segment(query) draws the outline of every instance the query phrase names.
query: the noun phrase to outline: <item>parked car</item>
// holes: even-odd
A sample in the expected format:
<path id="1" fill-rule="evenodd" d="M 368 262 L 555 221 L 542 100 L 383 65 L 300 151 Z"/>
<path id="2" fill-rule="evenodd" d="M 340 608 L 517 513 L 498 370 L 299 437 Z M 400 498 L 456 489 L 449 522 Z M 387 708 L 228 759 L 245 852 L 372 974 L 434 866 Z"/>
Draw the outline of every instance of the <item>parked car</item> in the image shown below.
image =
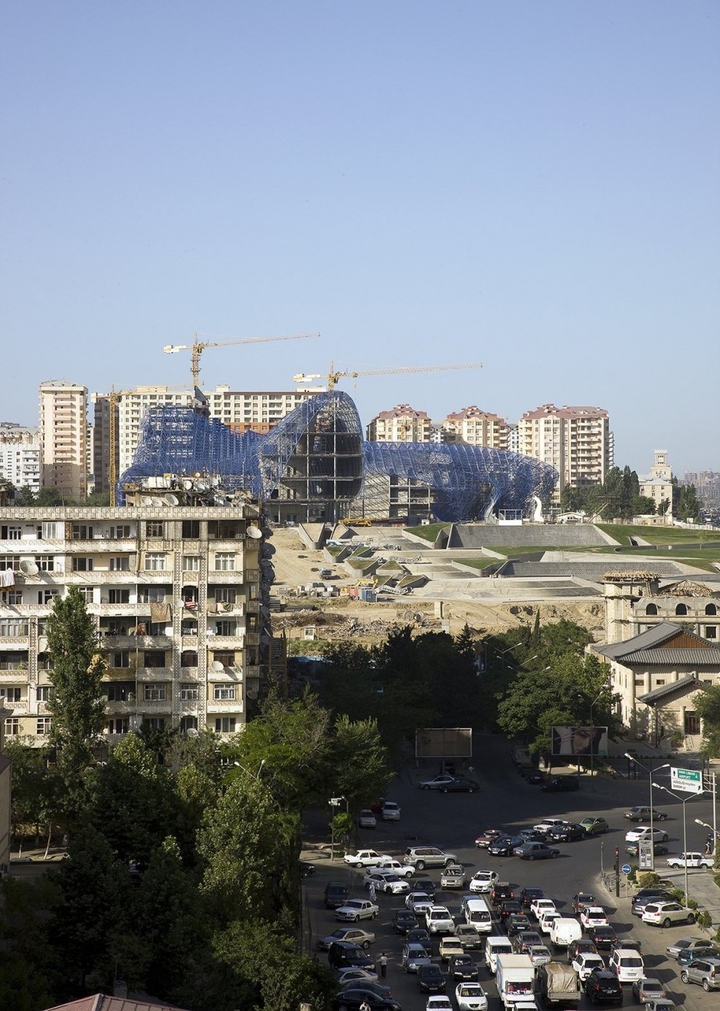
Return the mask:
<path id="1" fill-rule="evenodd" d="M 405 864 L 396 859 L 389 856 L 383 856 L 376 862 L 366 865 L 368 870 L 377 871 L 391 871 L 399 876 L 408 878 L 412 877 L 414 871 L 412 867 Z"/>
<path id="2" fill-rule="evenodd" d="M 410 882 L 411 886 L 411 891 L 418 891 L 425 892 L 432 899 L 434 899 L 436 894 L 436 887 L 434 882 L 430 878 L 423 877 L 414 879 Z"/>
<path id="3" fill-rule="evenodd" d="M 651 903 L 645 906 L 642 916 L 643 922 L 658 926 L 667 927 L 679 923 L 686 923 L 691 924 L 695 923 L 696 915 L 692 910 L 675 901 Z"/>
<path id="4" fill-rule="evenodd" d="M 380 995 L 364 990 L 353 988 L 342 989 L 342 991 L 333 997 L 332 1004 L 333 1011 L 359 1011 L 360 1006 L 364 1003 L 368 1003 L 373 1011 L 402 1011 L 401 1005 L 389 995 Z"/>
<path id="5" fill-rule="evenodd" d="M 378 982 L 378 973 L 371 970 L 355 967 L 340 967 L 336 970 L 338 978 L 338 982 L 341 987 L 356 984 L 364 984 L 370 982 Z"/>
<path id="6" fill-rule="evenodd" d="M 412 891 L 406 896 L 405 903 L 408 909 L 412 910 L 417 916 L 424 917 L 426 912 L 433 904 L 429 896 L 425 892 Z"/>
<path id="7" fill-rule="evenodd" d="M 687 948 L 680 951 L 677 956 L 677 961 L 679 966 L 686 965 L 692 961 L 697 957 L 720 957 L 720 946 L 715 942 L 708 940 L 706 944 L 693 948 Z"/>
<path id="8" fill-rule="evenodd" d="M 414 867 L 416 871 L 421 871 L 428 867 L 444 867 L 451 863 L 457 863 L 457 858 L 455 854 L 445 852 L 437 847 L 427 846 L 414 846 L 407 848 L 403 857 L 403 863 Z"/>
<path id="9" fill-rule="evenodd" d="M 597 969 L 590 973 L 585 984 L 585 993 L 592 1004 L 613 1003 L 620 1005 L 623 1003 L 623 994 L 622 987 L 616 975 L 606 969 Z"/>
<path id="10" fill-rule="evenodd" d="M 508 937 L 512 937 L 522 930 L 528 930 L 532 929 L 530 920 L 526 914 L 522 913 L 512 913 L 505 919 L 505 927 Z"/>
<path id="11" fill-rule="evenodd" d="M 682 969 L 680 974 L 682 982 L 686 984 L 693 983 L 701 985 L 706 992 L 720 989 L 720 957 L 710 957 L 698 956 Z"/>
<path id="12" fill-rule="evenodd" d="M 379 914 L 379 907 L 373 902 L 368 899 L 359 899 L 351 898 L 346 901 L 346 903 L 335 910 L 335 918 L 342 921 L 358 921 L 362 919 L 373 919 Z"/>
<path id="13" fill-rule="evenodd" d="M 449 959 L 448 968 L 448 976 L 455 981 L 470 982 L 479 980 L 479 969 L 470 955 L 464 953 L 461 955 L 454 955 Z"/>
<path id="14" fill-rule="evenodd" d="M 430 779 L 420 781 L 419 785 L 421 789 L 428 790 L 439 790 L 453 782 L 454 776 L 447 774 L 440 774 Z"/>
<path id="15" fill-rule="evenodd" d="M 426 1002 L 425 1011 L 454 1011 L 451 1001 L 447 996 L 440 994 L 435 994 L 429 996 Z"/>
<path id="16" fill-rule="evenodd" d="M 653 845 L 653 849 L 654 855 L 664 855 L 668 853 L 669 849 L 667 845 L 657 841 Z M 639 856 L 640 844 L 636 842 L 635 843 L 631 843 L 626 846 L 625 851 L 630 856 Z"/>
<path id="17" fill-rule="evenodd" d="M 516 834 L 525 842 L 530 842 L 534 841 L 541 842 L 546 842 L 546 835 L 533 828 L 526 828 L 521 830 Z"/>
<path id="18" fill-rule="evenodd" d="M 376 828 L 377 822 L 375 816 L 371 810 L 368 808 L 360 811 L 358 818 L 358 827 L 362 829 L 372 829 Z"/>
<path id="19" fill-rule="evenodd" d="M 632 950 L 641 955 L 643 954 L 641 941 L 635 938 L 623 937 L 618 937 L 615 943 L 611 945 L 610 953 L 611 957 L 614 951 L 618 949 Z"/>
<path id="20" fill-rule="evenodd" d="M 386 985 L 375 981 L 367 980 L 358 980 L 354 982 L 348 980 L 339 987 L 341 991 L 352 989 L 359 991 L 363 991 L 381 996 L 391 996 L 391 988 Z M 337 972 L 344 972 L 345 970 L 341 969 Z"/>
<path id="21" fill-rule="evenodd" d="M 386 871 L 384 872 L 374 872 L 366 877 L 368 881 L 372 883 L 378 892 L 394 894 L 407 894 L 410 890 L 409 882 L 404 878 L 402 878 L 393 872 Z"/>
<path id="22" fill-rule="evenodd" d="M 537 896 L 530 904 L 530 915 L 537 920 L 540 918 L 541 913 L 547 910 L 556 910 L 555 901 L 544 896 Z"/>
<path id="23" fill-rule="evenodd" d="M 577 791 L 579 788 L 578 778 L 573 775 L 565 775 L 563 776 L 546 778 L 540 785 L 540 789 L 546 792 L 560 792 Z"/>
<path id="24" fill-rule="evenodd" d="M 608 967 L 618 978 L 621 983 L 632 983 L 644 977 L 645 973 L 644 961 L 641 955 L 635 950 L 629 950 L 618 948 L 616 944 L 611 951 Z"/>
<path id="25" fill-rule="evenodd" d="M 601 834 L 605 833 L 609 830 L 609 826 L 606 820 L 601 817 L 587 817 L 580 820 L 579 824 L 585 831 L 589 835 Z"/>
<path id="26" fill-rule="evenodd" d="M 539 932 L 535 930 L 524 930 L 519 932 L 512 938 L 513 947 L 516 953 L 525 953 L 529 947 L 533 945 L 540 945 L 544 942 Z"/>
<path id="27" fill-rule="evenodd" d="M 345 862 L 355 867 L 362 868 L 369 866 L 378 866 L 381 861 L 386 858 L 393 859 L 386 854 L 380 854 L 372 849 L 361 849 L 353 854 L 346 854 L 344 857 Z"/>
<path id="28" fill-rule="evenodd" d="M 661 829 L 651 829 L 648 825 L 630 830 L 625 834 L 625 843 L 633 843 L 642 841 L 667 842 L 669 838 L 668 833 Z"/>
<path id="29" fill-rule="evenodd" d="M 498 876 L 497 872 L 490 870 L 479 870 L 473 876 L 470 881 L 468 886 L 470 891 L 478 893 L 486 893 L 491 891 L 494 883 L 498 880 Z"/>
<path id="30" fill-rule="evenodd" d="M 324 904 L 326 909 L 335 909 L 343 905 L 349 897 L 349 893 L 347 887 L 344 883 L 335 881 L 328 881 L 324 890 Z"/>
<path id="31" fill-rule="evenodd" d="M 543 898 L 545 893 L 542 888 L 534 886 L 525 886 L 520 893 L 520 900 L 524 909 L 529 910 L 534 900 L 539 898 Z"/>
<path id="32" fill-rule="evenodd" d="M 333 933 L 317 940 L 316 947 L 322 951 L 328 951 L 333 942 L 339 940 L 350 941 L 367 950 L 375 940 L 375 934 L 371 932 L 358 927 L 346 927 L 336 929 Z"/>
<path id="33" fill-rule="evenodd" d="M 420 966 L 431 964 L 431 959 L 424 945 L 417 943 L 407 943 L 403 948 L 401 955 L 401 966 L 407 972 L 417 972 Z"/>
<path id="34" fill-rule="evenodd" d="M 667 997 L 667 992 L 663 984 L 656 978 L 643 977 L 638 980 L 634 981 L 632 985 L 633 996 L 642 1004 L 646 1004 L 652 1000 L 659 1000 Z"/>
<path id="35" fill-rule="evenodd" d="M 447 908 L 448 907 L 432 905 L 426 912 L 426 926 L 430 934 L 447 933 L 453 932 L 455 924 L 454 919 Z"/>
<path id="36" fill-rule="evenodd" d="M 587 838 L 588 834 L 583 826 L 577 823 L 570 823 L 567 825 L 552 828 L 548 834 L 548 838 L 553 842 L 564 842 L 581 840 Z"/>
<path id="37" fill-rule="evenodd" d="M 487 848 L 489 854 L 495 856 L 503 856 L 507 857 L 513 855 L 513 850 L 518 846 L 523 844 L 522 838 L 518 836 L 503 836 L 492 842 Z"/>
<path id="38" fill-rule="evenodd" d="M 551 935 L 552 927 L 554 921 L 561 918 L 561 914 L 556 910 L 544 910 L 539 917 L 538 928 L 543 935 Z"/>
<path id="39" fill-rule="evenodd" d="M 449 864 L 441 871 L 440 884 L 441 888 L 446 889 L 458 889 L 463 887 L 466 881 L 466 874 L 464 866 L 457 864 Z"/>
<path id="40" fill-rule="evenodd" d="M 516 914 L 522 914 L 522 907 L 518 899 L 508 899 L 501 902 L 499 908 L 499 915 L 501 923 L 505 923 L 510 916 Z"/>
<path id="41" fill-rule="evenodd" d="M 547 818 L 533 826 L 534 830 L 541 833 L 545 838 L 553 827 L 561 827 L 570 823 L 565 819 L 553 818 Z"/>
<path id="42" fill-rule="evenodd" d="M 393 801 L 386 800 L 383 803 L 381 810 L 381 814 L 382 820 L 389 821 L 396 821 L 400 820 L 401 810 L 398 804 Z"/>
<path id="43" fill-rule="evenodd" d="M 453 934 L 447 934 L 440 939 L 439 946 L 439 955 L 442 962 L 448 962 L 453 955 L 464 954 L 464 948 L 461 941 Z"/>
<path id="44" fill-rule="evenodd" d="M 632 912 L 636 915 L 641 915 L 644 909 L 647 904 L 662 901 L 670 901 L 672 898 L 672 894 L 667 888 L 653 887 L 650 887 L 639 890 L 631 899 L 631 906 Z"/>
<path id="45" fill-rule="evenodd" d="M 663 812 L 655 810 L 651 811 L 650 806 L 634 806 L 624 813 L 624 818 L 637 822 L 651 821 L 651 813 L 653 821 L 663 821 L 667 819 L 667 814 Z"/>
<path id="46" fill-rule="evenodd" d="M 714 858 L 710 856 L 706 856 L 699 852 L 684 852 L 675 856 L 669 857 L 666 862 L 668 867 L 675 868 L 712 868 L 714 865 Z"/>
<path id="47" fill-rule="evenodd" d="M 486 848 L 496 839 L 504 834 L 501 830 L 495 829 L 487 829 L 480 833 L 480 834 L 475 840 L 475 846 L 478 848 Z"/>
<path id="48" fill-rule="evenodd" d="M 456 777 L 448 783 L 440 787 L 440 791 L 444 793 L 453 792 L 463 792 L 472 793 L 477 792 L 480 788 L 480 782 L 467 777 Z"/>
<path id="49" fill-rule="evenodd" d="M 483 988 L 479 983 L 472 982 L 470 983 L 460 983 L 455 990 L 455 997 L 458 1011 L 487 1011 L 488 1007 L 488 998 L 486 993 Z"/>
<path id="50" fill-rule="evenodd" d="M 415 943 L 423 945 L 427 951 L 428 955 L 432 956 L 433 950 L 432 940 L 426 928 L 422 927 L 416 927 L 406 932 L 406 944 Z"/>
<path id="51" fill-rule="evenodd" d="M 417 975 L 418 986 L 421 991 L 431 993 L 438 993 L 446 990 L 446 978 L 440 967 L 433 962 L 428 965 L 422 965 L 418 968 Z"/>

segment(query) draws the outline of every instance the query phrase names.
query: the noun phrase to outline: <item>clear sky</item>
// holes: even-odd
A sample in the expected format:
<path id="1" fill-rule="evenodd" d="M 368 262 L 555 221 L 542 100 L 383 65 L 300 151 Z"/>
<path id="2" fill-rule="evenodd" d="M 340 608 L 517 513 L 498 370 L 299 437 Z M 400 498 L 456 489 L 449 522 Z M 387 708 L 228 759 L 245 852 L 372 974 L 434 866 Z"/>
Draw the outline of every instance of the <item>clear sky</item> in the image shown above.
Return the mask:
<path id="1" fill-rule="evenodd" d="M 514 420 L 546 402 L 606 407 L 616 439 L 616 462 L 646 473 L 655 448 L 668 449 L 674 471 L 720 469 L 720 208 L 720 6 L 716 0 L 296 0 L 24 0 L 5 4 L 0 19 L 0 318 L 5 396 L 0 419 L 37 424 L 37 387 L 42 380 L 68 378 L 100 392 L 147 383 L 180 383 L 189 378 L 189 355 L 163 355 L 163 344 L 189 342 L 196 330 L 217 339 L 321 331 L 321 339 L 205 351 L 202 378 L 238 389 L 293 389 L 292 374 L 339 368 L 370 369 L 483 361 L 483 370 L 344 380 L 365 424 L 379 411 L 405 402 L 437 419 L 472 404 Z"/>

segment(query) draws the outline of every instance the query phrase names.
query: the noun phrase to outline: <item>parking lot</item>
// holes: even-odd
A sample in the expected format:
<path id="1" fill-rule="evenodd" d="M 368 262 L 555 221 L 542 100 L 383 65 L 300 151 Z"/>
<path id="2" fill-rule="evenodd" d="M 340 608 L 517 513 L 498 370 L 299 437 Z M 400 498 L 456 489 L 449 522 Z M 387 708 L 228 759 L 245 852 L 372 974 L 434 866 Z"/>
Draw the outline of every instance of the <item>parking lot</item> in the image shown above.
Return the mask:
<path id="1" fill-rule="evenodd" d="M 659 978 L 675 1004 L 693 1011 L 706 1011 L 719 1005 L 719 991 L 705 993 L 701 987 L 681 984 L 677 963 L 665 954 L 666 945 L 679 937 L 704 935 L 697 926 L 649 927 L 630 912 L 631 889 L 621 877 L 620 897 L 615 895 L 614 854 L 617 845 L 624 863 L 625 832 L 633 826 L 623 818 L 623 811 L 647 798 L 647 783 L 598 781 L 570 794 L 545 794 L 519 777 L 512 763 L 508 742 L 495 734 L 477 737 L 473 765 L 483 787 L 478 794 L 446 794 L 418 789 L 416 782 L 436 769 L 409 767 L 387 793 L 400 804 L 402 815 L 400 822 L 379 822 L 376 828 L 358 832 L 357 843 L 400 859 L 407 847 L 428 842 L 455 854 L 470 878 L 480 868 L 495 870 L 518 891 L 525 886 L 537 885 L 552 899 L 563 916 L 571 916 L 570 900 L 576 891 L 592 891 L 619 936 L 636 938 L 642 945 L 647 976 Z M 558 858 L 532 862 L 513 857 L 494 857 L 473 845 L 475 837 L 489 827 L 521 829 L 549 817 L 578 821 L 590 815 L 603 815 L 611 828 L 607 834 L 560 844 Z M 304 881 L 304 942 L 308 950 L 314 950 L 318 938 L 331 933 L 339 926 L 332 911 L 324 908 L 323 891 L 328 879 L 344 881 L 352 897 L 367 898 L 368 892 L 362 883 L 363 871 L 349 867 L 342 859 L 330 860 L 326 852 L 311 847 L 322 842 L 317 826 L 323 821 L 321 813 L 309 835 L 305 856 L 313 861 L 317 873 Z M 425 1009 L 427 997 L 420 992 L 414 974 L 405 972 L 399 964 L 404 938 L 392 930 L 392 912 L 403 905 L 404 896 L 377 893 L 378 917 L 362 923 L 377 934 L 369 952 L 377 959 L 383 950 L 388 957 L 387 982 L 404 1011 Z M 467 889 L 440 890 L 440 869 L 422 872 L 433 879 L 437 890 L 436 902 L 448 906 L 457 923 L 462 922 L 460 902 Z M 680 805 L 668 804 L 665 828 L 668 833 L 670 855 L 682 850 L 682 821 Z M 501 1004 L 481 950 L 469 952 L 479 965 L 479 980 L 488 994 L 490 1011 L 499 1011 Z M 705 830 L 688 824 L 688 849 L 701 849 Z M 692 816 L 708 820 L 710 800 L 693 801 Z M 695 869 L 689 873 L 690 892 L 709 876 Z M 630 987 L 624 986 L 624 1005 L 637 1006 Z M 494 912 L 492 935 L 504 933 Z M 446 992 L 454 1004 L 455 982 L 448 981 Z M 440 964 L 438 939 L 434 939 L 433 960 Z M 662 873 L 665 857 L 658 857 L 657 866 Z M 553 954 L 554 959 L 566 960 L 563 952 Z M 590 1006 L 584 995 L 580 1007 Z"/>

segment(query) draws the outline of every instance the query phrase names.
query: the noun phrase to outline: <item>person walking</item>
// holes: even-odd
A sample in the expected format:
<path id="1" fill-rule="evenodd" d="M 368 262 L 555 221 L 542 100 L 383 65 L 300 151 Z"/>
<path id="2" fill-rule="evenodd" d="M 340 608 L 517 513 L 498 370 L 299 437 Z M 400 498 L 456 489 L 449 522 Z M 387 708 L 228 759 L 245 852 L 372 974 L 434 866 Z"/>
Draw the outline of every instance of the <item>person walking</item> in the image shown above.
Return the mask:
<path id="1" fill-rule="evenodd" d="M 368 888 L 370 901 L 374 902 L 376 897 L 376 890 L 375 883 L 371 882 Z"/>
<path id="2" fill-rule="evenodd" d="M 387 966 L 388 959 L 384 951 L 380 955 L 378 961 L 380 969 L 381 978 L 386 978 Z"/>

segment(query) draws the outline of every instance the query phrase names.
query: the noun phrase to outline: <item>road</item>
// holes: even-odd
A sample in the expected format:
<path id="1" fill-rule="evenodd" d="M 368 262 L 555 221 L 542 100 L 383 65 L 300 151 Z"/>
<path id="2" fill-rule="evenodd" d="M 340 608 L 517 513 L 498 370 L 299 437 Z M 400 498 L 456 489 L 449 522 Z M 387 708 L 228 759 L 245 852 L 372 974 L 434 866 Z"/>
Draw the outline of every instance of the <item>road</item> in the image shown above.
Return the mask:
<path id="1" fill-rule="evenodd" d="M 473 766 L 484 787 L 479 794 L 443 794 L 417 789 L 416 781 L 437 770 L 433 767 L 408 768 L 387 793 L 402 806 L 402 820 L 398 823 L 379 823 L 377 829 L 358 832 L 358 843 L 399 857 L 412 842 L 434 844 L 457 854 L 469 877 L 480 868 L 494 869 L 518 888 L 538 885 L 566 912 L 572 895 L 583 889 L 597 895 L 619 935 L 633 935 L 642 941 L 648 974 L 662 980 L 676 1004 L 703 1011 L 718 1007 L 718 992 L 706 993 L 698 986 L 685 987 L 680 981 L 676 963 L 665 956 L 665 945 L 679 937 L 699 934 L 697 927 L 652 928 L 630 914 L 627 898 L 632 892 L 622 879 L 620 900 L 603 886 L 601 874 L 612 872 L 616 845 L 624 862 L 625 833 L 631 825 L 622 815 L 629 806 L 647 803 L 648 782 L 597 780 L 592 788 L 585 782 L 578 792 L 548 795 L 521 779 L 511 761 L 508 741 L 497 735 L 475 735 Z M 605 836 L 560 845 L 560 858 L 532 863 L 515 858 L 494 858 L 474 846 L 474 839 L 483 828 L 527 827 L 550 815 L 574 821 L 591 814 L 603 815 L 611 827 Z M 318 872 L 304 882 L 306 945 L 312 950 L 318 937 L 331 933 L 338 925 L 331 911 L 324 910 L 321 893 L 329 878 L 345 880 L 354 895 L 365 895 L 360 872 L 351 869 L 341 860 L 318 859 L 314 860 Z M 390 930 L 391 910 L 402 905 L 402 898 L 379 895 L 380 916 L 370 923 L 378 936 L 372 952 L 377 957 L 383 949 L 389 958 L 387 982 L 405 1011 L 423 1011 L 425 1003 L 414 978 L 399 967 L 403 939 Z M 688 850 L 702 850 L 707 831 L 694 823 L 694 817 L 711 820 L 710 800 L 694 799 L 688 804 Z M 669 853 L 682 851 L 682 805 L 667 796 L 668 804 L 657 805 L 669 815 L 662 827 L 669 833 Z M 480 980 L 490 996 L 490 1011 L 501 1011 L 492 977 L 481 962 Z M 462 891 L 439 891 L 437 901 L 448 906 L 458 919 Z M 635 1005 L 630 987 L 625 987 L 624 1006 Z M 429 872 L 439 889 L 439 870 Z M 691 871 L 690 894 L 694 875 L 704 872 Z M 497 924 L 491 933 L 503 933 Z M 449 996 L 455 987 L 448 983 Z M 589 1005 L 584 997 L 581 1007 Z"/>

